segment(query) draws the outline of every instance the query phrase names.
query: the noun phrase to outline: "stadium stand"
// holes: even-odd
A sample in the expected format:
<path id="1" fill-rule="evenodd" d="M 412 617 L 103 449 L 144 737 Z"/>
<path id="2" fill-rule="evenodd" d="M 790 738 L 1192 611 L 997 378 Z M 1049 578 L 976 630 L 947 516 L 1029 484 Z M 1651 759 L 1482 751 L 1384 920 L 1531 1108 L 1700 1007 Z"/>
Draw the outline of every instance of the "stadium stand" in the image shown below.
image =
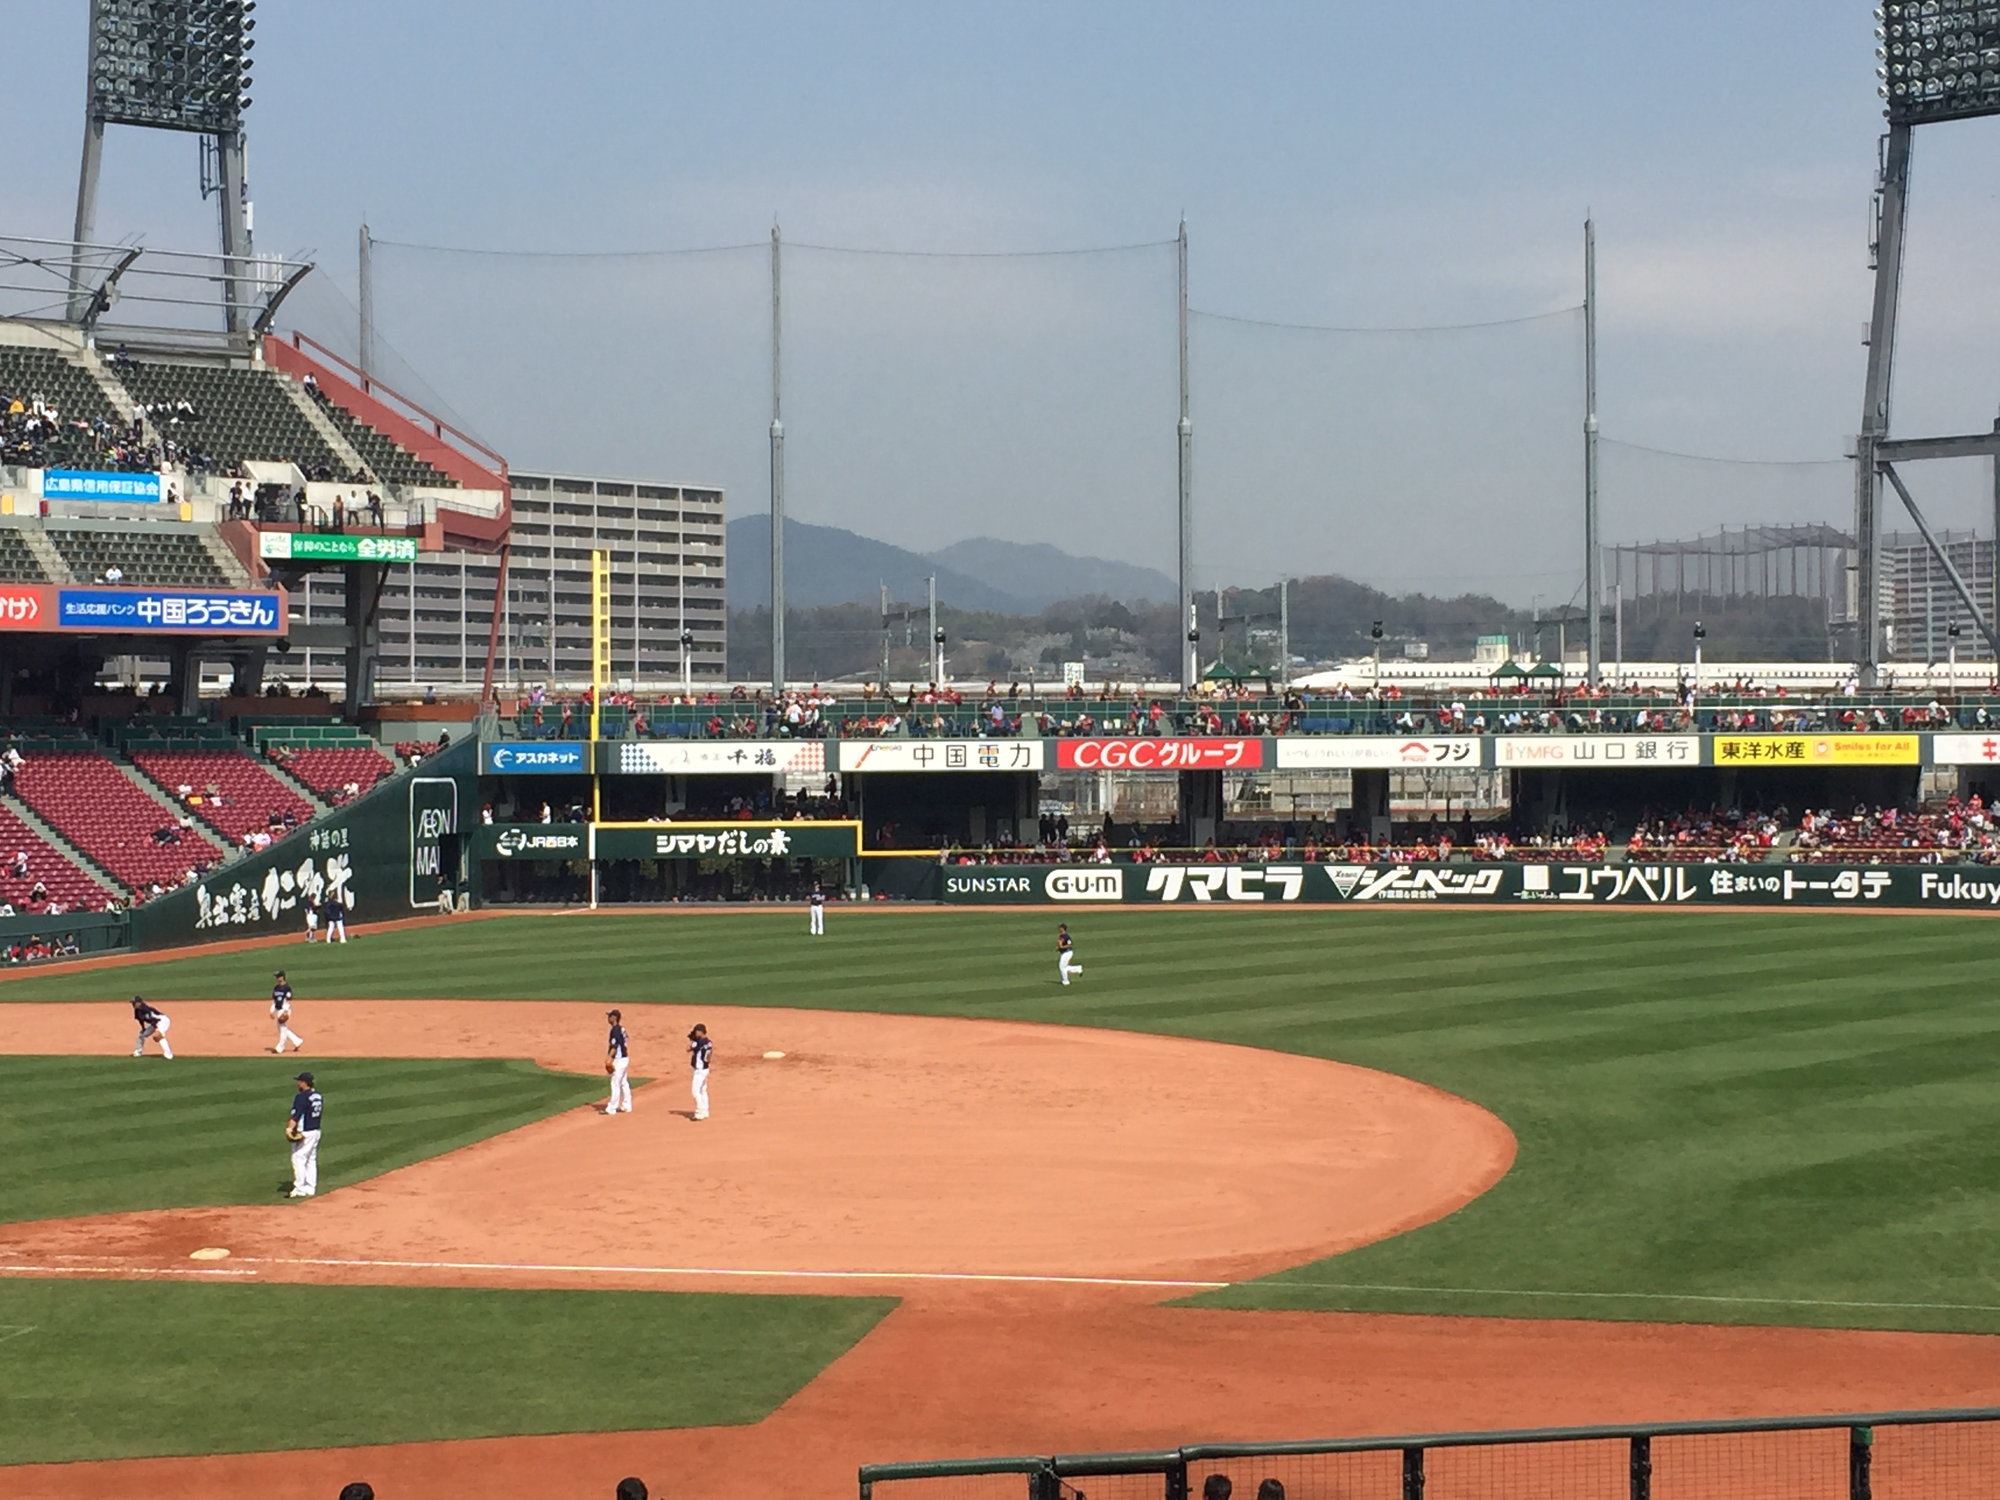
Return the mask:
<path id="1" fill-rule="evenodd" d="M 37 555 L 28 545 L 18 528 L 0 528 L 0 581 L 27 583 L 44 583 L 52 581 L 48 572 Z"/>
<path id="2" fill-rule="evenodd" d="M 220 471 L 232 469 L 244 460 L 291 461 L 311 478 L 348 482 L 360 482 L 303 413 L 284 384 L 286 377 L 271 369 L 142 361 L 124 358 L 114 361 L 113 372 L 145 410 L 156 432 L 179 445 L 190 468 Z"/>
<path id="3" fill-rule="evenodd" d="M 104 580 L 112 568 L 119 571 L 118 581 L 130 585 L 226 588 L 234 584 L 204 544 L 200 535 L 190 531 L 172 531 L 149 526 L 122 530 L 49 528 L 45 535 L 78 581 Z"/>
<path id="4" fill-rule="evenodd" d="M 155 883 L 165 890 L 183 882 L 189 869 L 202 870 L 220 862 L 221 852 L 198 828 L 177 825 L 176 815 L 142 790 L 109 757 L 98 751 L 73 750 L 30 755 L 14 779 L 17 794 L 33 811 L 73 845 L 135 893 L 148 892 Z"/>
<path id="5" fill-rule="evenodd" d="M 321 408 L 368 465 L 377 480 L 389 483 L 433 487 L 460 487 L 457 480 L 441 472 L 401 447 L 377 430 L 329 400 L 322 399 Z"/>
<path id="6" fill-rule="evenodd" d="M 255 758 L 236 748 L 150 750 L 134 746 L 129 752 L 132 762 L 170 797 L 233 844 L 242 844 L 248 836 L 264 831 L 274 836 L 311 820 L 317 810 Z"/>
<path id="7" fill-rule="evenodd" d="M 36 467 L 54 466 L 106 470 L 145 470 L 159 467 L 159 452 L 118 412 L 91 372 L 50 349 L 0 344 L 0 462 Z"/>
<path id="8" fill-rule="evenodd" d="M 296 746 L 281 744 L 272 747 L 272 755 L 284 769 L 330 803 L 340 803 L 370 790 L 378 781 L 394 772 L 395 766 L 370 742 L 328 746 Z"/>
<path id="9" fill-rule="evenodd" d="M 112 895 L 108 888 L 48 842 L 10 808 L 0 804 L 0 905 L 12 908 L 15 914 L 39 914 L 57 905 L 67 911 L 102 910 Z M 44 900 L 36 901 L 32 895 L 38 883 L 45 892 Z M 25 855 L 26 874 L 16 874 L 16 867 Z"/>

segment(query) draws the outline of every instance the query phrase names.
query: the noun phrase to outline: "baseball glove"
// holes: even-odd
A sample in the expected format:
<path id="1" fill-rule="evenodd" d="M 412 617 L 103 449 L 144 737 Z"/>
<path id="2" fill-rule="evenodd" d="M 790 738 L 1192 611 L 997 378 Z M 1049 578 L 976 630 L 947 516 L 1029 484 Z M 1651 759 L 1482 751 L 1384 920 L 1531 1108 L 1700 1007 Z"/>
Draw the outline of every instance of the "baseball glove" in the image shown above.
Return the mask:
<path id="1" fill-rule="evenodd" d="M 303 1140 L 303 1133 L 298 1127 L 295 1121 L 288 1121 L 284 1128 L 284 1136 L 287 1141 L 295 1143 Z"/>
<path id="2" fill-rule="evenodd" d="M 613 1074 L 615 1070 L 615 1064 L 611 1061 L 607 1059 L 602 1069 L 607 1076 Z"/>

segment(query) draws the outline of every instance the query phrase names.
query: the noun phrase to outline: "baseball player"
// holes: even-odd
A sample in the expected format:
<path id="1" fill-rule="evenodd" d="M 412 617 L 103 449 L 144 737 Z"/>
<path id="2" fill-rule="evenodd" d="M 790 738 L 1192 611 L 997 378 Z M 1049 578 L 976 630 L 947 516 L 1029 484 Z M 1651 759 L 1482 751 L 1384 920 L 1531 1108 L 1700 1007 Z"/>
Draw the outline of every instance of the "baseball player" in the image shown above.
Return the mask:
<path id="1" fill-rule="evenodd" d="M 286 1140 L 290 1141 L 293 1183 L 288 1196 L 295 1198 L 314 1197 L 317 1185 L 317 1158 L 323 1118 L 323 1098 L 316 1088 L 313 1072 L 305 1071 L 295 1076 L 295 1092 L 285 1129 Z"/>
<path id="2" fill-rule="evenodd" d="M 135 995 L 132 1000 L 133 1015 L 139 1027 L 138 1036 L 132 1056 L 136 1058 L 144 1055 L 145 1044 L 148 1039 L 157 1039 L 161 1055 L 170 1061 L 175 1055 L 167 1036 L 171 1025 L 170 1018 L 144 1001 L 142 997 Z"/>
<path id="3" fill-rule="evenodd" d="M 1072 937 L 1066 924 L 1059 924 L 1057 944 L 1059 956 L 1059 974 L 1061 985 L 1066 986 L 1070 985 L 1072 975 L 1081 975 L 1083 971 L 1082 966 L 1076 963 Z"/>
<path id="4" fill-rule="evenodd" d="M 314 942 L 318 932 L 320 921 L 319 904 L 308 894 L 302 902 L 306 926 L 305 939 L 308 943 Z"/>
<path id="5" fill-rule="evenodd" d="M 271 1051 L 281 1056 L 288 1041 L 295 1050 L 303 1050 L 303 1038 L 290 1029 L 293 993 L 283 969 L 275 973 L 270 1005 L 270 1015 L 277 1028 L 276 1043 Z"/>
<path id="6" fill-rule="evenodd" d="M 346 925 L 346 908 L 337 895 L 330 894 L 324 903 L 321 914 L 325 927 L 324 941 L 330 944 L 336 940 L 343 944 L 347 942 Z"/>
<path id="7" fill-rule="evenodd" d="M 605 1068 L 610 1080 L 609 1098 L 602 1112 L 606 1116 L 632 1111 L 632 1096 L 628 1077 L 629 1063 L 628 1039 L 622 1025 L 621 1010 L 611 1009 L 606 1014 L 609 1027 Z"/>
<path id="8" fill-rule="evenodd" d="M 694 1106 L 693 1119 L 699 1121 L 709 1117 L 708 1080 L 712 1057 L 712 1046 L 705 1025 L 697 1023 L 688 1035 L 691 1076 L 691 1089 Z"/>
<path id="9" fill-rule="evenodd" d="M 825 915 L 826 895 L 820 883 L 815 881 L 809 897 L 810 920 L 809 935 L 823 935 L 825 930 Z"/>

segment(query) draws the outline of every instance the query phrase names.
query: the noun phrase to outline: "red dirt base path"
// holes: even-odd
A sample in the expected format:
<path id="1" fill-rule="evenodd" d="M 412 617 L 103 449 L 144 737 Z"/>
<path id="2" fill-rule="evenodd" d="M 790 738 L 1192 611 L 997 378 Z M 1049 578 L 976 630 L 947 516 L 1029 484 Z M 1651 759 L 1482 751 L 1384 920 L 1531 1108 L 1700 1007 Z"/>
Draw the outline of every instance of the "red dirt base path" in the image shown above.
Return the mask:
<path id="1" fill-rule="evenodd" d="M 674 1496 L 847 1496 L 862 1461 L 1355 1433 L 1975 1404 L 1991 1395 L 2000 1345 L 1988 1338 L 1175 1309 L 1155 1305 L 1203 1284 L 1260 1274 L 1428 1222 L 1486 1189 L 1512 1162 L 1511 1134 L 1477 1106 L 1404 1079 L 1324 1061 L 1206 1043 L 1036 1025 L 768 1010 L 719 1010 L 713 1119 L 689 1120 L 678 1042 L 695 1013 L 649 1006 L 631 1016 L 638 1088 L 635 1113 L 610 1120 L 582 1109 L 304 1204 L 116 1215 L 0 1228 L 0 1274 L 200 1275 L 343 1282 L 894 1292 L 905 1300 L 864 1341 L 763 1423 L 748 1427 L 8 1468 L 0 1490 L 14 1500 L 74 1500 L 111 1492 L 183 1500 L 333 1495 L 348 1478 L 368 1477 L 383 1497 L 603 1495 L 627 1472 Z M 551 1066 L 592 1069 L 601 1057 L 601 1010 L 583 1004 L 317 1001 L 297 1017 L 329 1101 L 328 1160 L 338 1158 L 340 1056 L 531 1056 Z M 269 1040 L 259 1003 L 173 1005 L 177 1051 L 250 1055 Z M 0 1051 L 72 1051 L 81 1008 L 9 1004 Z M 130 1018 L 105 1006 L 106 1050 L 123 1050 Z M 295 1063 L 272 1058 L 275 1116 Z M 232 1251 L 221 1264 L 187 1259 L 204 1245 Z"/>

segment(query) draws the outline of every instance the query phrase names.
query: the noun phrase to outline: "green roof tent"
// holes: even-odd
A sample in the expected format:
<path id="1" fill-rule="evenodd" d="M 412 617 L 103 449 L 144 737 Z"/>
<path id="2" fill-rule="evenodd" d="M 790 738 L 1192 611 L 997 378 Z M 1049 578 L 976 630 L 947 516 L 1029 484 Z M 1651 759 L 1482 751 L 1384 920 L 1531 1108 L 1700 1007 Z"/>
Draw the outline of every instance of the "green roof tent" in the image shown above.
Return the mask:
<path id="1" fill-rule="evenodd" d="M 1522 668 L 1509 659 L 1490 675 L 1496 679 L 1519 679 L 1529 675 Z"/>
<path id="2" fill-rule="evenodd" d="M 1246 679 L 1244 674 L 1240 673 L 1218 661 L 1212 664 L 1203 671 L 1201 680 L 1205 682 L 1219 682 L 1239 683 Z"/>
<path id="3" fill-rule="evenodd" d="M 1555 664 L 1545 661 L 1536 665 L 1525 674 L 1529 678 L 1547 679 L 1552 678 L 1563 678 L 1565 674 L 1561 668 Z"/>

